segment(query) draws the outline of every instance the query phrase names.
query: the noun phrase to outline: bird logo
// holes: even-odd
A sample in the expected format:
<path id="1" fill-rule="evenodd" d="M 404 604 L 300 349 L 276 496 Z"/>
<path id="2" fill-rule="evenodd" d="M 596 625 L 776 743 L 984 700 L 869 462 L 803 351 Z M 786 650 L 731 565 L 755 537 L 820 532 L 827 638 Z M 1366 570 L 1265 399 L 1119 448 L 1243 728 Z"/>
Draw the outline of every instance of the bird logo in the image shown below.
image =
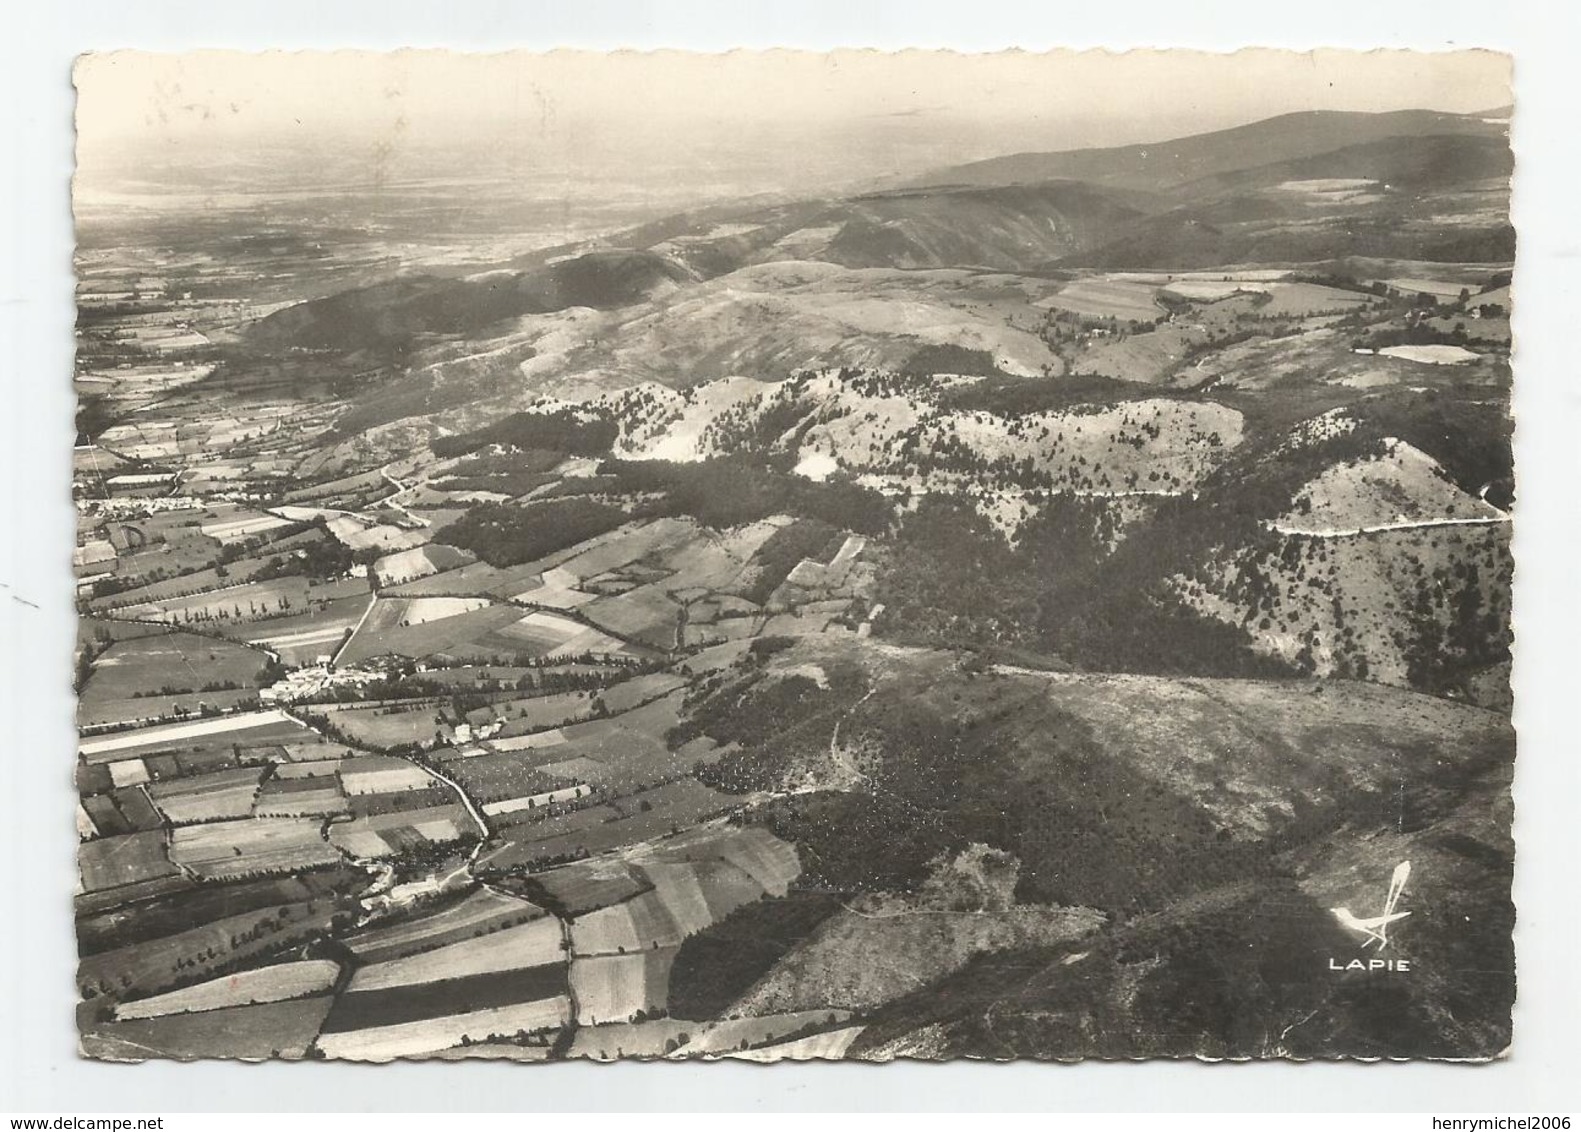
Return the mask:
<path id="1" fill-rule="evenodd" d="M 1338 907 L 1329 909 L 1343 927 L 1362 933 L 1365 937 L 1363 948 L 1376 945 L 1380 953 L 1388 946 L 1388 926 L 1409 916 L 1411 912 L 1397 912 L 1396 910 L 1411 871 L 1410 861 L 1402 861 L 1393 871 L 1382 913 L 1372 917 L 1358 917 L 1347 907 Z"/>

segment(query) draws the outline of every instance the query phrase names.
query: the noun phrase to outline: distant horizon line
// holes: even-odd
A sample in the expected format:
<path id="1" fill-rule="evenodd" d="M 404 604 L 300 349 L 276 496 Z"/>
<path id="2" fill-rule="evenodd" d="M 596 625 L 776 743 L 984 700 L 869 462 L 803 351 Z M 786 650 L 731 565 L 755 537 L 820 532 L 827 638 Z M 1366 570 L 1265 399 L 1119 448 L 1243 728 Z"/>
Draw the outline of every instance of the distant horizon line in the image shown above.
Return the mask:
<path id="1" fill-rule="evenodd" d="M 1316 106 L 1267 114 L 1227 124 L 1112 143 L 1012 149 L 953 158 L 940 157 L 928 163 L 886 173 L 867 173 L 828 185 L 831 194 L 896 187 L 900 181 L 929 176 L 950 168 L 1016 158 L 1122 150 L 1147 145 L 1160 145 L 1232 131 L 1286 118 L 1317 114 L 1376 116 L 1423 113 L 1470 119 L 1512 118 L 1516 108 L 1512 102 L 1495 107 L 1471 111 L 1447 110 L 1427 105 L 1409 105 L 1377 110 L 1358 110 Z M 110 156 L 112 169 L 94 169 L 84 166 L 83 142 L 79 139 L 73 176 L 74 192 L 107 193 L 123 181 L 121 164 L 131 159 L 133 149 L 143 168 L 157 177 L 144 179 L 142 191 L 129 194 L 154 198 L 179 195 L 180 190 L 160 191 L 157 174 L 169 174 L 183 167 L 179 160 L 150 160 L 145 138 L 110 138 L 108 154 L 103 143 L 94 143 L 99 160 Z M 453 135 L 409 142 L 406 154 L 395 156 L 398 166 L 410 166 L 478 146 L 497 144 L 493 134 L 509 129 L 508 124 L 492 122 L 469 143 Z M 259 127 L 256 149 L 275 152 L 323 146 L 354 132 L 352 127 L 317 129 L 311 138 L 292 138 L 290 128 L 277 125 Z M 381 181 L 380 188 L 397 193 L 403 188 L 421 188 L 443 178 L 406 169 Z M 725 195 L 807 197 L 808 187 L 741 186 L 725 191 Z M 373 188 L 367 177 L 322 183 L 296 190 L 305 194 Z M 473 184 L 507 181 L 521 175 L 498 166 L 473 177 L 453 174 L 452 179 Z M 552 175 L 591 175 L 606 163 L 593 161 L 566 165 Z M 936 107 L 900 115 L 913 121 L 947 113 L 949 108 Z M 260 187 L 255 195 L 266 196 L 285 191 L 279 184 Z M 241 147 L 206 145 L 205 165 L 216 149 Z M 696 198 L 700 206 L 718 198 L 706 193 Z M 190 142 L 191 138 L 170 138 L 171 143 Z M 681 167 L 688 163 L 678 156 L 674 166 Z M 227 190 L 249 196 L 246 189 Z"/>

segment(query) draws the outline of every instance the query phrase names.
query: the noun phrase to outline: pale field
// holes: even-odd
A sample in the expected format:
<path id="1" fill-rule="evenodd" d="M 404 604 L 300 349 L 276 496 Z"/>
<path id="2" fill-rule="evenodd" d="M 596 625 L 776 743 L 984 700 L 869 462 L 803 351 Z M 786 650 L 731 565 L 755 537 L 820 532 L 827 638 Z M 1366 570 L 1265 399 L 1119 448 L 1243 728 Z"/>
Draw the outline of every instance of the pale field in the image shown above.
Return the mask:
<path id="1" fill-rule="evenodd" d="M 518 812 L 576 800 L 591 793 L 591 787 L 584 785 L 568 787 L 534 794 L 503 799 L 485 803 L 481 808 L 484 814 L 491 816 Z"/>
<path id="2" fill-rule="evenodd" d="M 577 621 L 548 612 L 536 611 L 525 615 L 498 630 L 501 635 L 522 641 L 523 645 L 545 650 L 550 650 L 561 646 L 587 631 L 587 626 Z"/>
<path id="3" fill-rule="evenodd" d="M 382 557 L 374 563 L 373 570 L 383 586 L 401 584 L 426 577 L 473 561 L 474 557 L 470 552 L 428 544 Z M 457 499 L 464 499 L 466 494 L 500 499 L 507 498 L 496 493 L 479 492 L 457 495 Z"/>
<path id="4" fill-rule="evenodd" d="M 581 579 L 559 567 L 543 572 L 540 585 L 513 596 L 513 600 L 555 609 L 572 610 L 595 599 L 597 595 L 576 588 Z"/>
<path id="5" fill-rule="evenodd" d="M 728 1055 L 737 1059 L 772 1063 L 781 1061 L 840 1060 L 847 1056 L 847 1052 L 866 1027 L 852 1026 L 828 1031 L 787 1042 L 769 1045 Z"/>
<path id="6" fill-rule="evenodd" d="M 369 524 L 346 514 L 330 520 L 328 525 L 330 532 L 352 551 L 376 548 L 391 553 L 419 547 L 427 543 L 430 536 L 427 531 L 413 531 L 387 524 Z"/>
<path id="7" fill-rule="evenodd" d="M 574 958 L 570 965 L 570 981 L 577 1008 L 577 1020 L 580 1025 L 629 1020 L 640 1011 L 652 1012 L 664 1007 L 668 999 L 669 970 L 674 958 L 674 949 L 661 949 L 632 954 Z"/>
<path id="8" fill-rule="evenodd" d="M 1369 296 L 1356 292 L 1302 282 L 1279 282 L 1268 285 L 1273 300 L 1264 307 L 1257 308 L 1256 313 L 1268 317 L 1308 317 L 1323 314 L 1344 313 L 1363 307 L 1374 299 Z"/>
<path id="9" fill-rule="evenodd" d="M 174 863 L 202 877 L 219 878 L 266 872 L 288 872 L 339 862 L 342 856 L 323 837 L 321 820 L 314 818 L 251 818 L 177 827 L 170 832 L 170 858 Z"/>
<path id="10" fill-rule="evenodd" d="M 584 755 L 579 755 L 561 761 L 543 764 L 536 768 L 542 773 L 550 776 L 566 778 L 581 782 L 599 783 L 608 777 L 610 771 L 606 763 Z"/>
<path id="11" fill-rule="evenodd" d="M 687 830 L 678 835 L 632 846 L 621 854 L 625 862 L 643 869 L 656 866 L 689 864 L 706 875 L 709 867 L 724 863 L 748 877 L 758 891 L 782 897 L 801 870 L 794 846 L 762 828 L 733 826 L 720 821 L 713 821 Z M 705 894 L 713 887 L 735 888 L 734 882 L 716 872 L 704 885 Z M 717 920 L 726 913 L 710 894 L 711 912 Z M 569 866 L 564 872 L 591 869 L 592 865 Z M 618 863 L 612 860 L 602 863 L 609 868 L 618 867 Z"/>
<path id="12" fill-rule="evenodd" d="M 667 1056 L 670 1044 L 679 1045 L 681 1038 L 697 1030 L 701 1024 L 678 1019 L 663 1018 L 637 1022 L 617 1022 L 595 1026 L 579 1026 L 575 1032 L 569 1057 L 608 1061 L 623 1058 L 655 1058 Z"/>
<path id="13" fill-rule="evenodd" d="M 1455 299 L 1466 284 L 1447 280 L 1418 277 L 1387 278 L 1385 281 L 1389 286 L 1407 294 L 1425 293 L 1441 299 Z M 1474 292 L 1475 286 L 1470 288 Z"/>
<path id="14" fill-rule="evenodd" d="M 249 817 L 258 791 L 263 769 L 254 767 L 200 774 L 152 785 L 148 791 L 150 798 L 172 825 L 178 825 Z"/>
<path id="15" fill-rule="evenodd" d="M 1375 181 L 1363 178 L 1317 178 L 1281 182 L 1274 187 L 1280 190 L 1302 193 L 1327 193 L 1366 189 L 1376 185 Z"/>
<path id="16" fill-rule="evenodd" d="M 327 1058 L 379 1062 L 431 1054 L 459 1045 L 464 1038 L 479 1039 L 494 1034 L 513 1034 L 521 1031 L 536 1032 L 559 1028 L 570 1020 L 570 1001 L 564 995 L 553 998 L 426 1020 L 320 1035 L 315 1045 Z"/>
<path id="17" fill-rule="evenodd" d="M 654 894 L 663 905 L 682 937 L 699 932 L 721 918 L 709 904 L 696 868 L 689 864 L 654 864 L 644 867 L 644 874 L 654 886 Z"/>
<path id="18" fill-rule="evenodd" d="M 621 903 L 598 909 L 578 917 L 571 924 L 572 951 L 579 957 L 636 953 L 656 947 L 676 946 L 684 936 L 660 898 L 654 892 L 645 892 Z"/>
<path id="19" fill-rule="evenodd" d="M 303 960 L 245 971 L 148 998 L 120 1004 L 114 1013 L 117 1020 L 158 1017 L 163 1015 L 198 1012 L 244 1005 L 276 1002 L 305 997 L 332 989 L 339 976 L 341 968 L 332 960 Z"/>
<path id="20" fill-rule="evenodd" d="M 127 752 L 149 747 L 179 747 L 209 737 L 284 726 L 299 728 L 306 734 L 307 729 L 282 710 L 271 709 L 242 715 L 219 717 L 82 739 L 78 745 L 79 751 L 91 762 L 105 762 L 127 756 Z"/>
<path id="21" fill-rule="evenodd" d="M 449 944 L 404 958 L 370 964 L 355 972 L 347 990 L 354 992 L 414 985 L 471 975 L 514 970 L 561 962 L 565 959 L 562 928 L 558 919 L 538 913 L 540 917 L 530 922 L 494 931 L 477 938 Z M 530 905 L 523 905 L 523 914 L 534 911 Z"/>
<path id="22" fill-rule="evenodd" d="M 1146 284 L 1118 278 L 1091 277 L 1075 280 L 1044 300 L 1042 305 L 1051 306 L 1092 318 L 1115 318 L 1121 320 L 1151 321 L 1165 313 L 1154 299 L 1155 288 Z"/>
<path id="23" fill-rule="evenodd" d="M 850 1018 L 850 1012 L 842 1010 L 810 1010 L 715 1021 L 700 1025 L 690 1041 L 680 1046 L 675 1056 L 715 1057 L 736 1054 L 747 1049 L 770 1045 L 792 1033 L 809 1026 L 833 1026 Z"/>
<path id="24" fill-rule="evenodd" d="M 436 784 L 436 780 L 424 769 L 406 760 L 386 756 L 367 755 L 344 761 L 340 766 L 340 777 L 342 785 L 348 795 L 367 795 L 425 789 Z"/>
<path id="25" fill-rule="evenodd" d="M 469 658 L 495 659 L 516 650 L 514 644 L 498 635 L 500 630 L 520 618 L 520 609 L 481 598 L 447 599 L 381 597 L 337 659 L 341 663 L 355 664 L 374 656 L 392 652 L 419 658 L 437 653 L 459 654 Z M 444 600 L 450 614 L 418 625 L 402 625 L 408 601 Z M 478 603 L 475 608 L 462 612 L 450 600 Z"/>
<path id="26" fill-rule="evenodd" d="M 1377 351 L 1379 355 L 1414 362 L 1433 365 L 1459 365 L 1477 361 L 1480 355 L 1463 347 L 1444 344 L 1429 344 L 1425 345 L 1403 345 L 1384 347 Z"/>
<path id="27" fill-rule="evenodd" d="M 646 558 L 681 547 L 695 537 L 697 525 L 691 521 L 669 518 L 663 518 L 622 528 L 579 545 L 564 555 L 558 555 L 552 565 L 560 568 L 568 575 L 584 580 L 620 570 Z"/>
<path id="28" fill-rule="evenodd" d="M 399 615 L 400 623 L 412 626 L 430 623 L 483 608 L 491 603 L 486 599 L 475 597 L 422 597 L 408 599 Z"/>
<path id="29" fill-rule="evenodd" d="M 1287 278 L 1291 270 L 1283 268 L 1255 268 L 1242 266 L 1208 270 L 1169 272 L 1140 272 L 1124 271 L 1107 273 L 1104 278 L 1115 281 L 1149 283 L 1159 285 L 1171 284 L 1181 281 L 1198 281 L 1221 282 L 1227 279 L 1233 282 L 1251 283 L 1276 281 Z"/>
<path id="30" fill-rule="evenodd" d="M 741 906 L 759 898 L 764 894 L 763 888 L 742 870 L 724 862 L 656 863 L 643 866 L 643 873 L 654 886 L 654 894 L 660 900 L 683 937 L 701 931 Z"/>
<path id="31" fill-rule="evenodd" d="M 265 514 L 261 515 L 245 515 L 226 519 L 220 522 L 203 525 L 199 528 L 203 534 L 225 544 L 243 541 L 254 536 L 291 525 L 289 520 L 277 516 Z"/>
<path id="32" fill-rule="evenodd" d="M 281 780 L 310 779 L 319 779 L 332 780 L 336 778 L 342 760 L 336 757 L 328 757 L 320 760 L 296 762 L 275 762 L 274 767 L 274 777 Z"/>
<path id="33" fill-rule="evenodd" d="M 507 738 L 486 740 L 485 745 L 490 750 L 505 752 L 555 747 L 567 743 L 567 737 L 561 728 Z"/>
<path id="34" fill-rule="evenodd" d="M 478 833 L 474 822 L 461 804 L 448 805 L 369 816 L 331 823 L 327 834 L 331 844 L 360 859 L 376 859 L 403 855 L 413 841 L 435 844 L 447 844 Z"/>
<path id="35" fill-rule="evenodd" d="M 727 531 L 715 532 L 699 526 L 697 539 L 663 555 L 662 566 L 673 573 L 667 584 L 676 595 L 684 599 L 693 599 L 712 592 L 730 590 L 739 585 L 743 569 L 774 533 L 788 523 L 788 517 L 780 516 Z"/>
<path id="36" fill-rule="evenodd" d="M 401 955 L 417 953 L 445 943 L 453 937 L 465 939 L 522 916 L 541 917 L 542 910 L 522 899 L 505 895 L 488 888 L 478 887 L 459 902 L 434 912 L 417 914 L 408 919 L 377 923 L 345 938 L 343 942 L 365 963 L 379 964 Z"/>
<path id="37" fill-rule="evenodd" d="M 148 768 L 142 759 L 134 758 L 115 762 L 110 765 L 110 773 L 113 784 L 117 787 L 124 787 L 140 785 L 146 783 L 151 779 Z"/>
<path id="38" fill-rule="evenodd" d="M 436 569 L 426 553 L 426 546 L 401 551 L 382 557 L 375 562 L 373 568 L 381 583 L 387 585 L 410 581 L 433 574 Z"/>
<path id="39" fill-rule="evenodd" d="M 1267 293 L 1273 284 L 1267 282 L 1230 279 L 1183 279 L 1170 282 L 1161 289 L 1169 294 L 1192 300 L 1215 301 L 1239 292 Z"/>

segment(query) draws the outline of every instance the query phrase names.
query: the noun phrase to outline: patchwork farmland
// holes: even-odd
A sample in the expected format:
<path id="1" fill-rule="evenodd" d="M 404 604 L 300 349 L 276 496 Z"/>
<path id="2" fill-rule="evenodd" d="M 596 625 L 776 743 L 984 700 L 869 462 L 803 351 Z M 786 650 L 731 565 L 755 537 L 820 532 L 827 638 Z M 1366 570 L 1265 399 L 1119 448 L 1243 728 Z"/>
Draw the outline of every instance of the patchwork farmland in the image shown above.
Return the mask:
<path id="1" fill-rule="evenodd" d="M 1199 136 L 1042 154 L 1003 118 L 946 138 L 928 116 L 867 115 L 871 128 L 931 143 L 836 154 L 811 134 L 797 184 L 691 146 L 639 176 L 495 176 L 510 146 L 473 163 L 406 147 L 407 171 L 370 187 L 346 146 L 272 147 L 268 173 L 157 146 L 166 174 L 200 194 L 148 192 L 148 173 L 86 155 L 79 190 L 75 580 L 77 1022 L 84 1054 L 103 1059 L 940 1059 L 1483 1060 L 1509 1049 L 1514 996 L 1511 811 L 1514 524 L 1508 114 L 1300 111 Z M 1496 55 L 1441 53 L 1410 60 L 1451 94 Z M 1386 902 L 1389 950 L 1413 975 L 1326 965 L 1383 946 L 1373 913 Z M 970 134 L 984 160 L 926 169 Z M 812 184 L 828 168 L 864 189 Z"/>

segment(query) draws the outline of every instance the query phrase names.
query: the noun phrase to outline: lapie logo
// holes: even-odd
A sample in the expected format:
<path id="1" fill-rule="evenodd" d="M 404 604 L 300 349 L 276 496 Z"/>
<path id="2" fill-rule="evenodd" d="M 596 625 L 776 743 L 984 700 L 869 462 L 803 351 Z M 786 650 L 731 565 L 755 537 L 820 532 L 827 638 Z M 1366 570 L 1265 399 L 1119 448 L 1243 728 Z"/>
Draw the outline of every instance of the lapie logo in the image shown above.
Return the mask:
<path id="1" fill-rule="evenodd" d="M 1361 949 L 1376 946 L 1379 957 L 1368 959 L 1355 958 L 1343 965 L 1330 956 L 1328 969 L 1337 971 L 1360 970 L 1409 972 L 1410 960 L 1380 958 L 1389 945 L 1389 925 L 1411 916 L 1410 911 L 1397 911 L 1411 871 L 1410 861 L 1403 861 L 1394 869 L 1381 912 L 1377 916 L 1359 917 L 1346 906 L 1329 909 L 1341 925 L 1364 936 Z"/>

